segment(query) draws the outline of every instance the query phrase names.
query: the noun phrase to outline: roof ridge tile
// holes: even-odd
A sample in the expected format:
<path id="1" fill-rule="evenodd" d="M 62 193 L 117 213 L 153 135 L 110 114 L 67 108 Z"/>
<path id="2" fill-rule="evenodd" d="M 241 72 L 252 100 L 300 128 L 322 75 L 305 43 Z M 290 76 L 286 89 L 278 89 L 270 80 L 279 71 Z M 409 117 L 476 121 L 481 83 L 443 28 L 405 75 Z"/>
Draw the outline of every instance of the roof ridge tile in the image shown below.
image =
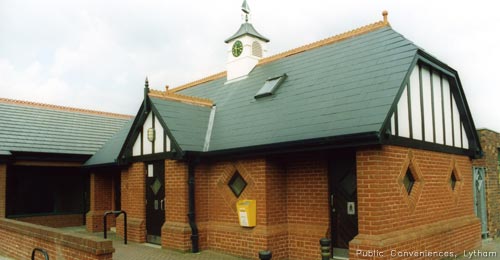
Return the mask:
<path id="1" fill-rule="evenodd" d="M 169 91 L 168 89 L 165 91 L 150 89 L 149 96 L 164 99 L 177 101 L 190 104 L 209 107 L 212 107 L 214 102 L 212 100 L 204 98 L 185 95 L 177 93 L 173 91 Z"/>
<path id="2" fill-rule="evenodd" d="M 256 66 L 262 65 L 306 51 L 328 45 L 373 31 L 385 27 L 390 27 L 390 24 L 387 20 L 387 15 L 384 10 L 384 20 L 373 23 L 363 26 L 317 41 L 295 48 L 261 59 Z M 227 75 L 227 71 L 223 71 L 195 81 L 176 87 L 169 91 L 175 93 L 183 90 L 189 88 L 218 79 L 222 78 Z"/>
<path id="3" fill-rule="evenodd" d="M 374 23 L 357 28 L 346 32 L 329 37 L 324 39 L 301 46 L 293 49 L 264 58 L 260 60 L 257 66 L 265 64 L 277 60 L 294 55 L 299 53 L 331 44 L 357 36 L 388 26 L 390 26 L 388 22 L 384 21 L 380 21 Z"/>

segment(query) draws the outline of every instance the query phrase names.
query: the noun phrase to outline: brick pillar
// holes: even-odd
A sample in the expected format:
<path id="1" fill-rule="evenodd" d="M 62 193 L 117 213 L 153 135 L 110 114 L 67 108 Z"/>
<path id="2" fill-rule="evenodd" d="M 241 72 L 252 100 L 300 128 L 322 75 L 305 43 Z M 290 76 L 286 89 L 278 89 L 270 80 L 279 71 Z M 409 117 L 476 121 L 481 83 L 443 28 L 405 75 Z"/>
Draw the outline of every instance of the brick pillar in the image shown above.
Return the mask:
<path id="1" fill-rule="evenodd" d="M 127 169 L 122 171 L 121 176 L 121 209 L 127 212 L 127 219 L 128 223 L 127 227 L 128 231 L 128 240 L 134 242 L 142 243 L 146 242 L 146 227 L 145 223 L 146 219 L 146 207 L 145 203 L 146 199 L 145 192 L 145 168 L 144 163 L 138 162 L 133 164 Z M 116 221 L 116 228 L 119 235 L 123 237 L 123 215 L 120 215 Z"/>
<path id="2" fill-rule="evenodd" d="M 5 164 L 0 164 L 0 218 L 4 218 L 6 215 L 6 181 L 7 169 Z"/>
<path id="3" fill-rule="evenodd" d="M 110 174 L 96 173 L 91 173 L 90 180 L 90 210 L 86 216 L 86 227 L 89 232 L 103 232 L 103 216 L 105 211 L 112 210 L 112 179 Z M 108 228 L 114 224 L 114 216 L 109 215 L 108 222 Z"/>
<path id="4" fill-rule="evenodd" d="M 189 224 L 187 215 L 188 211 L 188 186 L 187 182 L 188 178 L 188 167 L 186 163 L 172 160 L 165 160 L 165 195 L 166 199 L 165 206 L 165 216 L 166 220 L 162 228 L 162 247 L 176 249 L 176 250 L 187 251 L 191 248 L 191 242 L 190 238 L 191 234 L 191 230 Z"/>

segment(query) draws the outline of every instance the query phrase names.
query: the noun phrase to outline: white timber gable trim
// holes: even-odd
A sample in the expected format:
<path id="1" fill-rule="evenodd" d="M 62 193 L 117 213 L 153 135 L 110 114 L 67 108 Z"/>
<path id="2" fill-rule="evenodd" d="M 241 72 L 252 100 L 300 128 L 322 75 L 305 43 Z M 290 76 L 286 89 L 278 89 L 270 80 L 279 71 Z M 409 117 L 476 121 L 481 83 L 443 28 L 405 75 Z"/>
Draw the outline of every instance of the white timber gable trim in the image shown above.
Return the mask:
<path id="1" fill-rule="evenodd" d="M 160 121 L 156 115 L 151 111 L 150 111 L 141 127 L 138 130 L 139 132 L 134 143 L 132 150 L 132 156 L 138 156 L 154 154 L 167 152 L 171 152 L 171 140 L 166 133 Z"/>
<path id="2" fill-rule="evenodd" d="M 390 124 L 391 135 L 419 141 L 464 149 L 469 149 L 469 142 L 472 137 L 467 134 L 465 125 L 467 122 L 461 114 L 455 97 L 459 95 L 455 85 L 450 83 L 451 78 L 440 70 L 436 69 L 429 65 L 417 61 L 410 75 L 395 108 L 391 115 Z"/>

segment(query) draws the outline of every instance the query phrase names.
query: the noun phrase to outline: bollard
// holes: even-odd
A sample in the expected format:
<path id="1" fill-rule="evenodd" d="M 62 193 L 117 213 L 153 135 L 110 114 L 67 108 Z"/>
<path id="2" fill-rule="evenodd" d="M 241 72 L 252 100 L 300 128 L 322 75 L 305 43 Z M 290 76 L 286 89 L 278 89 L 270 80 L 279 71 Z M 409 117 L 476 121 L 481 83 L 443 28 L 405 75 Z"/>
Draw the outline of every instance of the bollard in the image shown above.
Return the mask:
<path id="1" fill-rule="evenodd" d="M 331 240 L 327 238 L 321 238 L 320 240 L 320 244 L 321 254 L 322 260 L 329 260 L 330 258 Z"/>
<path id="2" fill-rule="evenodd" d="M 270 260 L 272 257 L 272 252 L 270 251 L 259 251 L 259 259 L 262 260 Z"/>

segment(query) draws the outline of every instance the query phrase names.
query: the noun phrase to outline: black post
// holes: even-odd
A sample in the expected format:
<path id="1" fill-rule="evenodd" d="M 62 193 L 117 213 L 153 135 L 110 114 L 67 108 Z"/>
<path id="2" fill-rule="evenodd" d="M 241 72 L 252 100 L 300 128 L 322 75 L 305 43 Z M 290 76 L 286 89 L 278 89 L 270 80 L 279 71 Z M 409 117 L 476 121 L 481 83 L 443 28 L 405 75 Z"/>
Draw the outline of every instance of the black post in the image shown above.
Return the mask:
<path id="1" fill-rule="evenodd" d="M 103 217 L 103 223 L 104 235 L 104 239 L 107 239 L 107 215 L 111 212 L 105 212 L 104 216 Z"/>
<path id="2" fill-rule="evenodd" d="M 104 239 L 107 239 L 107 215 L 111 214 L 115 214 L 115 216 L 118 216 L 123 213 L 124 217 L 124 244 L 127 244 L 127 215 L 125 211 L 121 210 L 119 211 L 108 211 L 104 213 L 103 221 L 104 231 Z"/>
<path id="3" fill-rule="evenodd" d="M 125 211 L 120 211 L 123 213 L 124 217 L 124 244 L 127 244 L 127 215 Z"/>
<path id="4" fill-rule="evenodd" d="M 259 251 L 259 259 L 262 260 L 268 260 L 272 259 L 272 252 L 270 251 Z"/>
<path id="5" fill-rule="evenodd" d="M 31 260 L 35 260 L 35 255 L 37 251 L 43 254 L 45 260 L 49 260 L 49 256 L 47 252 L 43 249 L 39 248 L 34 248 L 32 252 L 31 259 Z"/>
<path id="6" fill-rule="evenodd" d="M 196 162 L 190 161 L 188 165 L 188 208 L 188 215 L 189 223 L 192 232 L 191 236 L 192 244 L 192 253 L 196 253 L 199 252 L 199 240 L 198 229 L 196 224 L 195 209 L 195 172 Z"/>
<path id="7" fill-rule="evenodd" d="M 322 260 L 329 260 L 330 258 L 330 252 L 331 244 L 331 240 L 327 238 L 321 238 L 320 240 L 320 244 Z"/>

